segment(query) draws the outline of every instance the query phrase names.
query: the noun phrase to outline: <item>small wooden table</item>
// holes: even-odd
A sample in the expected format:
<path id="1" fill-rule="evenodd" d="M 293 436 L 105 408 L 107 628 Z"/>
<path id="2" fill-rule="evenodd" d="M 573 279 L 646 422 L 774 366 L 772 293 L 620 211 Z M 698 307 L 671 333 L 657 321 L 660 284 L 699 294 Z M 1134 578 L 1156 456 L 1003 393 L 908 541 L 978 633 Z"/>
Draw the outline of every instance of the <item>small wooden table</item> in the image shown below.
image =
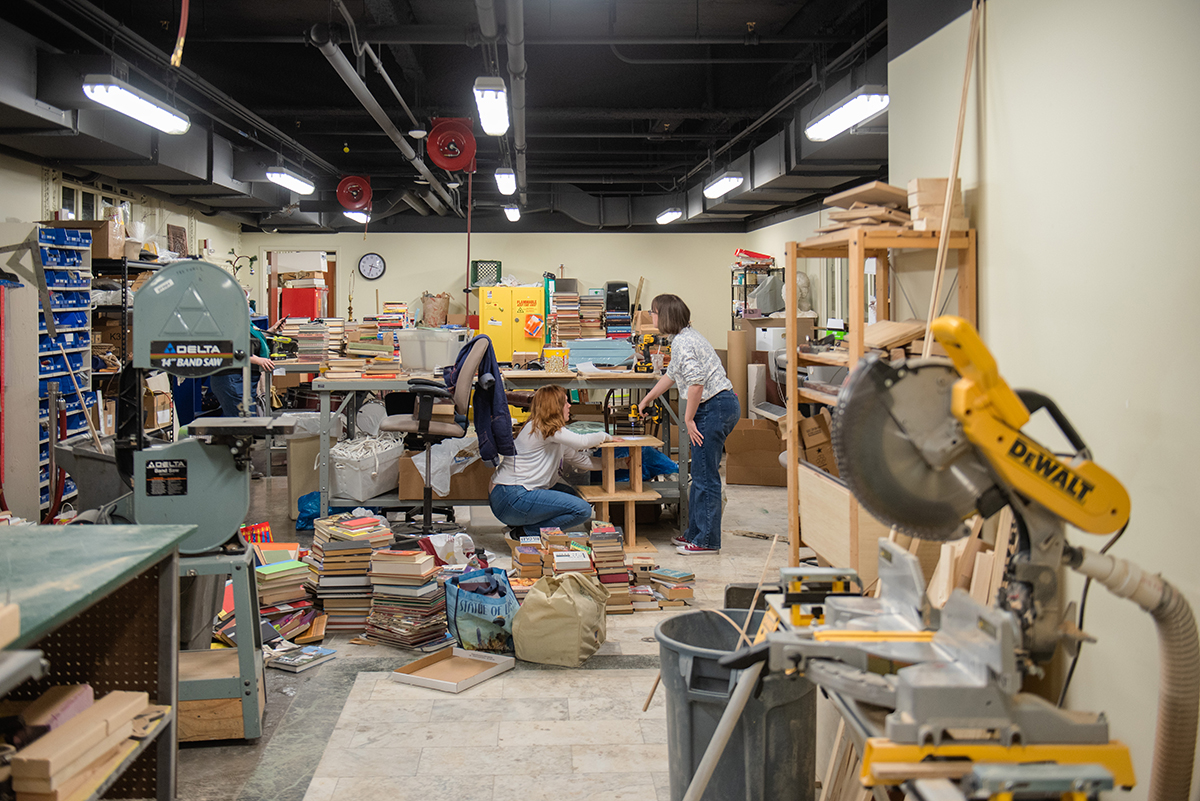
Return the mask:
<path id="1" fill-rule="evenodd" d="M 602 470 L 602 484 L 598 486 L 584 486 L 578 488 L 581 496 L 595 507 L 599 518 L 609 520 L 610 503 L 624 503 L 626 543 L 627 548 L 636 545 L 636 502 L 658 500 L 662 497 L 657 491 L 644 489 L 642 474 L 642 447 L 662 447 L 664 441 L 647 436 L 620 437 L 600 445 Z M 629 466 L 630 482 L 618 484 L 615 479 L 615 448 L 629 447 Z"/>

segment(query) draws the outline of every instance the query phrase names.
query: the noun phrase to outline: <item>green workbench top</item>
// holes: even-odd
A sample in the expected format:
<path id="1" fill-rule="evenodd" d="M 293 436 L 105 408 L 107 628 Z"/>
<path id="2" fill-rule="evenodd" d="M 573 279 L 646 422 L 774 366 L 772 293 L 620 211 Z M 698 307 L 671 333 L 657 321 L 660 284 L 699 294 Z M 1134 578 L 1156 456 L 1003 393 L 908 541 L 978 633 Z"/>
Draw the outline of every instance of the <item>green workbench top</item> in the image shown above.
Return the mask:
<path id="1" fill-rule="evenodd" d="M 104 526 L 73 525 L 69 526 L 0 526 L 0 602 L 8 601 L 19 605 L 21 630 L 18 638 L 7 646 L 10 650 L 28 647 L 157 562 L 170 555 L 182 541 L 197 530 L 191 525 Z"/>

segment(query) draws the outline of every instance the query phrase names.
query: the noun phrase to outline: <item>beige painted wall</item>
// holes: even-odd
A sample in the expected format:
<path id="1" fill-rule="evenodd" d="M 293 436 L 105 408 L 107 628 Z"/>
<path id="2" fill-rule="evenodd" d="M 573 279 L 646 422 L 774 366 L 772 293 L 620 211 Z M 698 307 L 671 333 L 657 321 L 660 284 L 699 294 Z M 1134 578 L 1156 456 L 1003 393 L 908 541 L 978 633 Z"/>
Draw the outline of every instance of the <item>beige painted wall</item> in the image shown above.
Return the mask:
<path id="1" fill-rule="evenodd" d="M 1093 449 L 1096 460 L 1124 482 L 1134 504 L 1131 525 L 1113 552 L 1164 576 L 1200 607 L 1200 544 L 1195 535 L 1196 454 L 1200 452 L 1200 428 L 1195 421 L 1195 399 L 1200 391 L 1200 319 L 1194 307 L 1200 284 L 1190 207 L 1200 175 L 1194 140 L 1200 113 L 1190 100 L 1200 79 L 1200 54 L 1192 41 L 1200 25 L 1200 5 L 1184 0 L 1128 6 L 1115 0 L 991 0 L 987 6 L 979 97 L 971 106 L 962 170 L 968 210 L 980 232 L 980 313 L 984 335 L 1011 385 L 1036 388 L 1055 398 Z M 1131 745 L 1141 784 L 1128 798 L 1146 799 L 1156 710 L 1158 664 L 1156 638 L 1148 615 L 1094 586 L 1085 627 L 1100 643 L 1084 648 L 1069 699 L 1070 708 L 1106 711 L 1115 737 Z M 947 174 L 967 39 L 965 16 L 889 65 L 891 182 L 901 185 L 914 176 Z M 1069 540 L 1098 549 L 1104 539 L 1072 531 Z M 1082 583 L 1071 578 L 1068 594 L 1077 598 Z"/>
<path id="2" fill-rule="evenodd" d="M 674 293 L 682 297 L 692 310 L 694 324 L 703 335 L 722 348 L 729 325 L 729 268 L 735 248 L 747 245 L 747 236 L 732 234 L 696 234 L 582 233 L 574 234 L 475 234 L 471 241 L 471 259 L 500 259 L 504 273 L 526 283 L 538 283 L 546 270 L 557 273 L 561 263 L 564 277 L 579 279 L 587 287 L 598 287 L 608 280 L 625 280 L 634 293 L 639 277 L 646 277 L 641 301 L 644 309 L 656 293 Z M 413 301 L 425 291 L 450 293 L 453 312 L 463 312 L 466 256 L 466 234 L 418 234 L 370 233 L 366 235 L 346 233 L 323 235 L 243 234 L 243 252 L 261 254 L 260 265 L 268 250 L 322 250 L 338 252 L 338 314 L 345 314 L 350 277 L 363 253 L 376 252 L 384 257 L 388 266 L 384 276 L 374 282 L 355 277 L 353 305 L 356 317 L 374 313 L 376 289 L 381 301 Z M 472 299 L 472 312 L 477 311 L 477 303 Z M 254 297 L 262 297 L 260 284 Z"/>
<path id="3" fill-rule="evenodd" d="M 28 222 L 40 219 L 42 203 L 42 167 L 5 156 L 0 156 L 0 222 L 13 223 Z"/>

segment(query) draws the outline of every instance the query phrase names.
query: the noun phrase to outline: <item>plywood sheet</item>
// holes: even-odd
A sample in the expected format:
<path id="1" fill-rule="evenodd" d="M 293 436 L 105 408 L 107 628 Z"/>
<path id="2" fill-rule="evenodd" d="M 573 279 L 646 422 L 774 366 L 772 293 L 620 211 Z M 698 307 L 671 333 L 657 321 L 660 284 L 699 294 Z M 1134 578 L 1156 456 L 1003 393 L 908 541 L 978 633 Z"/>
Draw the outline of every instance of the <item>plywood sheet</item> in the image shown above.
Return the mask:
<path id="1" fill-rule="evenodd" d="M 845 485 L 822 471 L 801 462 L 798 472 L 801 536 L 804 545 L 811 548 L 832 566 L 855 568 L 866 587 L 876 580 L 878 567 L 878 539 L 887 537 L 889 528 L 856 503 L 852 504 L 849 491 Z M 851 508 L 855 510 L 857 525 L 857 542 L 851 543 Z"/>
<path id="2" fill-rule="evenodd" d="M 825 205 L 846 208 L 850 208 L 854 202 L 858 202 L 881 205 L 891 203 L 897 204 L 900 208 L 907 208 L 908 202 L 908 194 L 906 190 L 880 181 L 874 181 L 828 197 L 824 201 Z"/>
<path id="3" fill-rule="evenodd" d="M 924 335 L 925 321 L 917 320 L 911 320 L 903 322 L 889 321 L 881 321 L 867 326 L 864 330 L 864 347 L 876 349 L 888 349 L 904 345 Z"/>

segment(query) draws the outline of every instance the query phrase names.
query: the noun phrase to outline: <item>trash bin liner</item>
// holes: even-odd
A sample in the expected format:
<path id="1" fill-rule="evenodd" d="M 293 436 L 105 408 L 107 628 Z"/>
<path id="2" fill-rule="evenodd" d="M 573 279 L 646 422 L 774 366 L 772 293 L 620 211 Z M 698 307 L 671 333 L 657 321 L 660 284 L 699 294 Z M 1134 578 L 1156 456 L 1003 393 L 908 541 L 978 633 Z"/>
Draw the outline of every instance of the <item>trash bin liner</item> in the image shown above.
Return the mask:
<path id="1" fill-rule="evenodd" d="M 702 797 L 703 801 L 811 801 L 814 797 L 815 695 L 813 685 L 803 678 L 767 673 L 748 702 Z M 718 660 L 737 649 L 738 631 L 718 615 L 703 609 L 666 619 L 657 625 L 655 635 L 660 644 L 660 661 L 666 702 L 670 795 L 672 801 L 682 800 L 742 672 L 719 667 Z M 752 639 L 764 613 L 755 610 L 746 634 Z M 727 609 L 722 611 L 741 626 L 748 610 Z"/>

